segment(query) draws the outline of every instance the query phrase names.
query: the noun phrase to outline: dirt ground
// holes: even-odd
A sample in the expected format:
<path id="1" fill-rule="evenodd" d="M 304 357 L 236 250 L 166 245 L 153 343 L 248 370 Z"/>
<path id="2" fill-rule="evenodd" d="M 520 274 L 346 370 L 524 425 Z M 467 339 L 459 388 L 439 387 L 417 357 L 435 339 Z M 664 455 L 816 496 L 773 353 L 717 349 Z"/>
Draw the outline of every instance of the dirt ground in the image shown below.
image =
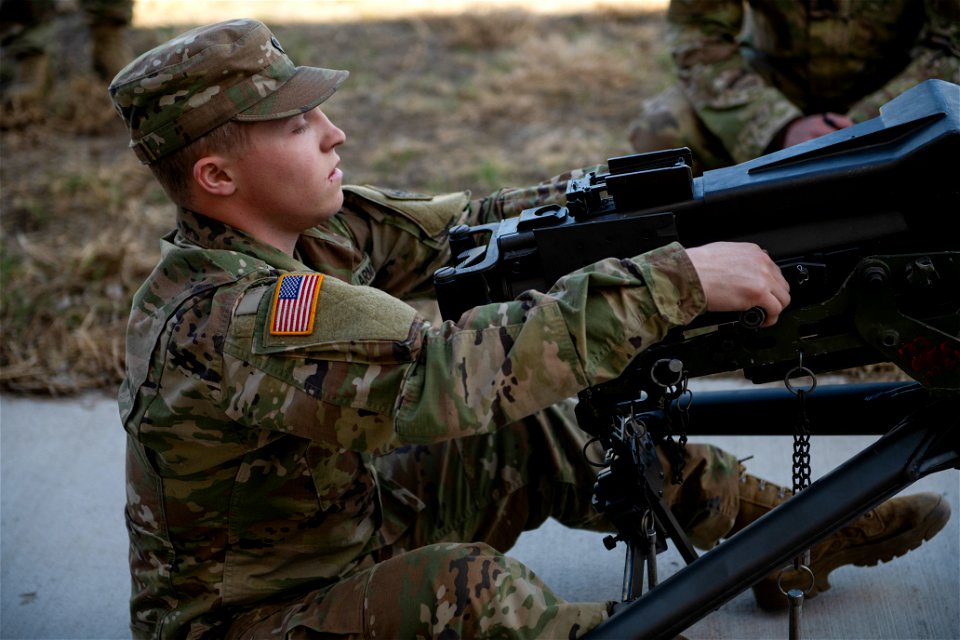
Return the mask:
<path id="1" fill-rule="evenodd" d="M 615 9 L 592 3 L 590 13 L 555 14 L 498 7 L 460 13 L 434 11 L 388 19 L 360 18 L 362 2 L 332 4 L 354 8 L 354 15 L 321 23 L 305 21 L 268 22 L 297 63 L 351 70 L 350 78 L 324 110 L 348 135 L 341 154 L 346 181 L 428 192 L 468 189 L 481 196 L 502 186 L 524 186 L 575 167 L 590 165 L 629 152 L 626 133 L 640 101 L 671 83 L 671 62 L 662 45 L 663 11 L 648 0 Z M 0 323 L 0 390 L 61 395 L 85 389 L 115 387 L 122 375 L 124 327 L 131 296 L 158 257 L 158 238 L 173 225 L 174 208 L 127 147 L 124 127 L 112 111 L 103 83 L 88 72 L 90 44 L 81 18 L 68 14 L 59 18 L 51 56 L 52 87 L 43 103 L 4 109 L 0 115 Z M 195 22 L 173 25 L 151 24 L 144 12 L 127 36 L 136 54 L 190 27 L 220 17 L 206 14 Z M 222 10 L 230 2 L 214 1 L 201 5 Z M 282 3 L 246 3 L 245 7 L 286 6 Z"/>

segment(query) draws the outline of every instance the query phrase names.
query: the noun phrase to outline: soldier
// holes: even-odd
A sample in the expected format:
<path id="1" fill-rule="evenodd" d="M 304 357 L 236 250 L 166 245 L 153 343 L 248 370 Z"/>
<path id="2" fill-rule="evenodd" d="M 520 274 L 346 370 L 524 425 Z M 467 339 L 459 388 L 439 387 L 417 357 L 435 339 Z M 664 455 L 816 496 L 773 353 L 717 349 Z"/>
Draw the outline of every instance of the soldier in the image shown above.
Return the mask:
<path id="1" fill-rule="evenodd" d="M 889 0 L 846 2 L 834 0 L 671 0 L 668 10 L 667 43 L 677 68 L 680 83 L 644 103 L 639 118 L 631 125 L 630 140 L 637 152 L 687 146 L 693 151 L 698 172 L 745 161 L 877 116 L 881 105 L 921 81 L 934 77 L 960 83 L 960 0 Z"/>
<path id="2" fill-rule="evenodd" d="M 2 67 L 0 71 L 0 88 L 3 106 L 17 108 L 39 106 L 48 95 L 54 84 L 56 62 L 51 66 L 57 40 L 57 17 L 65 10 L 66 3 L 55 0 L 0 0 L 0 45 L 2 49 Z M 79 0 L 79 8 L 83 14 L 91 46 L 90 68 L 100 80 L 109 81 L 129 60 L 131 54 L 126 42 L 126 31 L 133 18 L 133 0 Z"/>
<path id="3" fill-rule="evenodd" d="M 348 78 L 346 71 L 294 66 L 268 28 L 258 21 L 236 20 L 198 28 L 138 57 L 118 74 L 108 90 L 131 133 L 131 146 L 178 205 L 177 229 L 164 238 L 160 263 L 135 296 L 127 336 L 127 368 L 118 403 L 128 439 L 126 515 L 130 540 L 132 630 L 136 637 L 476 637 L 575 637 L 609 616 L 613 602 L 567 604 L 519 562 L 504 555 L 520 534 L 553 517 L 570 526 L 609 530 L 589 502 L 596 473 L 581 454 L 587 438 L 576 426 L 568 399 L 581 389 L 617 376 L 641 349 L 703 312 L 764 307 L 772 324 L 790 298 L 778 267 L 755 244 L 721 243 L 686 249 L 673 244 L 627 260 L 605 260 L 563 277 L 549 293 L 527 292 L 514 301 L 470 309 L 457 322 L 429 323 L 405 302 L 430 290 L 430 274 L 448 261 L 447 231 L 453 224 L 498 220 L 538 202 L 562 201 L 563 180 L 473 200 L 464 192 L 433 197 L 343 184 L 337 148 L 346 138 L 318 107 Z M 695 544 L 710 547 L 786 497 L 746 474 L 731 455 L 707 446 L 690 447 L 685 482 L 666 495 Z M 893 500 L 869 515 L 869 531 L 858 521 L 814 551 L 826 569 L 904 553 L 938 531 L 950 513 L 938 495 Z"/>

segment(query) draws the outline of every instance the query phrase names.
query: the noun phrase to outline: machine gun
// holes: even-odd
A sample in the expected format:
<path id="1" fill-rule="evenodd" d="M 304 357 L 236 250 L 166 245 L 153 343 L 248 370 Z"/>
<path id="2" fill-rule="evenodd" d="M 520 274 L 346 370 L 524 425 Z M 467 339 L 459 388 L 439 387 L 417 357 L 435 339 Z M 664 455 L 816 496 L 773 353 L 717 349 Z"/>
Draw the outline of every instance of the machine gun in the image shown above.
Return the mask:
<path id="1" fill-rule="evenodd" d="M 449 237 L 456 264 L 436 271 L 434 282 L 442 316 L 456 320 L 464 310 L 489 302 L 509 300 L 528 288 L 546 291 L 560 276 L 606 257 L 630 257 L 675 240 L 689 247 L 721 240 L 753 241 L 763 247 L 779 265 L 791 286 L 792 307 L 772 330 L 753 331 L 760 318 L 747 316 L 739 324 L 709 314 L 684 332 L 715 326 L 709 337 L 692 340 L 673 335 L 664 342 L 667 350 L 685 349 L 691 376 L 743 369 L 755 383 L 780 379 L 803 352 L 806 368 L 823 372 L 889 360 L 930 388 L 960 388 L 957 340 L 958 251 L 960 247 L 960 187 L 956 174 L 960 152 L 960 94 L 956 85 L 934 79 L 912 89 L 886 105 L 878 118 L 768 156 L 692 178 L 689 150 L 674 150 L 610 159 L 608 174 L 593 173 L 568 185 L 566 207 L 550 205 L 525 210 L 516 218 L 492 224 L 452 229 Z"/>
<path id="2" fill-rule="evenodd" d="M 434 281 L 442 316 L 455 319 L 472 306 L 511 299 L 528 288 L 546 291 L 562 275 L 606 257 L 630 257 L 675 240 L 688 247 L 722 240 L 755 242 L 769 252 L 791 285 L 791 304 L 774 327 L 762 328 L 763 309 L 740 315 L 707 314 L 641 353 L 620 377 L 580 393 L 577 420 L 607 448 L 607 468 L 599 475 L 594 503 L 609 514 L 631 551 L 649 559 L 656 551 L 640 537 L 649 532 L 662 550 L 664 534 L 673 540 L 689 565 L 639 598 L 629 552 L 623 599 L 633 602 L 591 633 L 590 637 L 672 637 L 842 525 L 930 473 L 960 466 L 960 179 L 960 86 L 931 79 L 887 103 L 877 118 L 770 155 L 693 178 L 689 151 L 682 149 L 610 159 L 607 173 L 592 173 L 568 185 L 566 206 L 538 206 L 504 222 L 450 230 L 454 263 L 435 272 Z M 884 434 L 877 443 L 807 488 L 799 494 L 700 558 L 658 498 L 663 477 L 652 449 L 691 434 L 764 434 L 797 436 L 797 407 L 812 431 L 835 434 Z M 816 388 L 816 374 L 889 361 L 917 382 Z M 690 378 L 739 370 L 754 383 L 784 380 L 786 389 L 715 392 L 690 399 L 686 384 Z M 812 380 L 806 388 L 796 388 L 797 376 Z"/>

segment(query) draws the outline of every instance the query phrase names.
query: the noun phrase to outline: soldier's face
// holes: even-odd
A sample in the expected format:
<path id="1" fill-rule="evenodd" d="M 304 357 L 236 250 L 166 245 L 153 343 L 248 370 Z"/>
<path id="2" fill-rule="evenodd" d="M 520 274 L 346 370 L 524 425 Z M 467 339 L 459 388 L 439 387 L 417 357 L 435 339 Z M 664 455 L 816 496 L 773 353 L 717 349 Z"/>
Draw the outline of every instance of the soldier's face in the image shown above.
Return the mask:
<path id="1" fill-rule="evenodd" d="M 286 231 L 299 233 L 328 219 L 340 209 L 343 201 L 340 159 L 335 149 L 345 141 L 345 134 L 331 122 L 318 107 L 308 112 L 286 119 L 261 122 L 251 124 L 251 145 L 242 158 L 234 158 L 238 191 L 248 212 L 281 227 Z"/>

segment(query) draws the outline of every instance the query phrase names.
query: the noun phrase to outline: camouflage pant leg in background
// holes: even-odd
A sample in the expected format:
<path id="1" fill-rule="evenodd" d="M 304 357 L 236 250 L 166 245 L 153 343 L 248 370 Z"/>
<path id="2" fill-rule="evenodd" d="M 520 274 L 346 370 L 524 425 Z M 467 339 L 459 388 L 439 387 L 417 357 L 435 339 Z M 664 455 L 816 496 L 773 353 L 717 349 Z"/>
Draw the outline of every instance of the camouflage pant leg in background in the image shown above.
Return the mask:
<path id="1" fill-rule="evenodd" d="M 43 98 L 53 82 L 65 74 L 70 67 L 63 59 L 72 60 L 79 52 L 64 47 L 63 42 L 75 40 L 64 35 L 70 28 L 70 23 L 54 0 L 0 0 L 0 90 L 4 91 L 12 84 L 34 84 L 39 98 Z M 106 29 L 121 30 L 132 24 L 134 0 L 80 0 L 77 8 L 82 15 L 94 47 L 94 63 L 96 63 L 96 40 Z M 127 56 L 123 64 L 133 55 L 125 50 L 118 53 Z M 31 77 L 40 74 L 45 77 Z"/>
<path id="2" fill-rule="evenodd" d="M 557 407 L 494 434 L 434 445 L 406 447 L 377 460 L 385 486 L 400 486 L 424 503 L 419 512 L 384 497 L 384 528 L 391 543 L 372 550 L 362 569 L 332 586 L 274 605 L 262 606 L 239 617 L 231 628 L 230 638 L 385 637 L 577 637 L 607 618 L 610 603 L 566 603 L 524 565 L 504 555 L 523 531 L 537 528 L 550 516 L 571 527 L 607 531 L 611 527 L 590 503 L 597 469 L 586 463 L 581 452 L 589 437 L 575 426 L 571 405 Z M 737 460 L 709 446 L 690 445 L 684 485 L 668 485 L 665 495 L 683 525 L 689 525 L 695 545 L 710 547 L 729 530 L 737 514 Z M 600 450 L 592 451 L 591 460 L 603 459 Z"/>
<path id="3" fill-rule="evenodd" d="M 675 86 L 643 102 L 639 116 L 631 125 L 628 135 L 633 148 L 637 153 L 684 147 L 689 147 L 693 154 L 695 171 L 698 175 L 704 171 L 731 165 L 735 162 L 719 140 L 704 126 L 679 86 Z"/>
<path id="4" fill-rule="evenodd" d="M 91 24 L 111 24 L 123 26 L 127 26 L 131 24 L 133 16 L 133 0 L 80 0 L 80 5 Z"/>

